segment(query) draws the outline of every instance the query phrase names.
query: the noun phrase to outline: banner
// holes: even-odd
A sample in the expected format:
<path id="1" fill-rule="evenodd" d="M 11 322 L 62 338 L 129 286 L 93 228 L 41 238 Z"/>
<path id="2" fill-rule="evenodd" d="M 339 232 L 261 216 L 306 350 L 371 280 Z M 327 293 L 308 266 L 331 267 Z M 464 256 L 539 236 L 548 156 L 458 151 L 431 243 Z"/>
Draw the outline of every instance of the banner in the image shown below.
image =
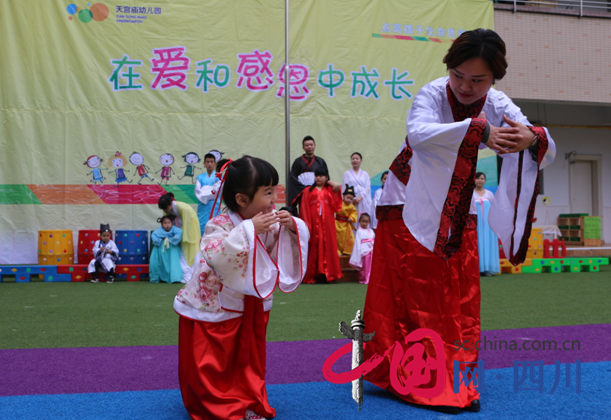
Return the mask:
<path id="1" fill-rule="evenodd" d="M 112 229 L 156 229 L 158 196 L 171 190 L 178 200 L 194 204 L 193 186 L 196 176 L 205 170 L 202 161 L 206 152 L 235 159 L 247 154 L 271 161 L 285 181 L 284 68 L 284 1 L 202 0 L 159 1 L 134 0 L 93 3 L 50 0 L 0 1 L 0 24 L 3 58 L 0 62 L 0 221 L 0 263 L 35 263 L 37 230 L 46 229 L 96 229 L 100 223 L 109 223 Z M 316 138 L 316 154 L 326 159 L 333 180 L 338 180 L 350 166 L 350 154 L 358 150 L 364 157 L 362 168 L 372 176 L 388 168 L 405 137 L 405 116 L 417 91 L 429 81 L 447 74 L 442 59 L 454 39 L 464 30 L 493 26 L 493 4 L 487 0 L 437 1 L 304 0 L 290 2 L 290 27 L 291 159 L 302 154 L 301 141 L 306 134 Z"/>

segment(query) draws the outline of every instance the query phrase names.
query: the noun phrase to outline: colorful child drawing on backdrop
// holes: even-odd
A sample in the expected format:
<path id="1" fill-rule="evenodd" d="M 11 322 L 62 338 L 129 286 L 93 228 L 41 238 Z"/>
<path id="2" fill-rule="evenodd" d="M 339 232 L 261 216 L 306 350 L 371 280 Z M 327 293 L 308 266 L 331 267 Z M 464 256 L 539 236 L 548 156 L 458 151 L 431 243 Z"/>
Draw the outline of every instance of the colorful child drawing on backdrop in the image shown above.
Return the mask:
<path id="1" fill-rule="evenodd" d="M 92 181 L 91 181 L 94 185 L 99 181 L 101 185 L 105 179 L 101 173 L 102 170 L 104 170 L 103 168 L 99 168 L 100 164 L 104 161 L 100 157 L 96 155 L 91 155 L 93 156 L 89 156 L 84 164 L 93 170 L 86 175 L 92 175 Z"/>
<path id="2" fill-rule="evenodd" d="M 162 155 L 161 154 L 159 161 L 164 167 L 155 173 L 161 172 L 161 182 L 159 182 L 159 185 L 163 185 L 162 184 L 165 179 L 167 186 L 172 173 L 175 173 L 171 167 L 174 162 L 174 158 L 172 154 L 167 153 Z"/>
<path id="3" fill-rule="evenodd" d="M 126 165 L 127 161 L 123 155 L 118 151 L 114 154 L 116 155 L 111 156 L 109 166 L 114 169 L 116 176 L 115 182 L 117 183 L 117 188 L 120 183 L 126 182 L 130 183 L 133 181 L 126 178 L 125 173 L 130 171 L 122 168 Z"/>
<path id="4" fill-rule="evenodd" d="M 187 177 L 191 177 L 193 185 L 195 184 L 194 169 L 203 169 L 195 166 L 195 164 L 201 160 L 196 152 L 190 152 L 182 156 L 187 164 L 185 167 L 179 167 L 181 168 L 185 168 L 185 172 L 183 176 L 178 178 L 179 180 Z"/>
<path id="5" fill-rule="evenodd" d="M 132 164 L 136 166 L 137 175 L 141 177 L 138 183 L 140 186 L 144 177 L 149 178 L 151 182 L 154 182 L 154 178 L 149 175 L 150 168 L 143 164 L 143 158 L 141 154 L 137 152 L 131 154 L 129 159 Z"/>

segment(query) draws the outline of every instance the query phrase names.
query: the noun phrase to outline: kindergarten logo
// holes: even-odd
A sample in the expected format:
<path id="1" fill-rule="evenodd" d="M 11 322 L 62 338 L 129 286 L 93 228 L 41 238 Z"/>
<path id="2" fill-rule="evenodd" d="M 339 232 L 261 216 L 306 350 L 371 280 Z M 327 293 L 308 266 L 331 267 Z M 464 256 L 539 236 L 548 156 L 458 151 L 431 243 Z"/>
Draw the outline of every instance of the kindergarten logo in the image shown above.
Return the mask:
<path id="1" fill-rule="evenodd" d="M 109 13 L 108 7 L 102 3 L 96 3 L 92 5 L 88 2 L 89 9 L 84 8 L 73 4 L 69 4 L 66 8 L 69 15 L 67 19 L 72 20 L 76 17 L 83 23 L 87 23 L 93 20 L 100 22 L 105 20 L 108 17 Z"/>

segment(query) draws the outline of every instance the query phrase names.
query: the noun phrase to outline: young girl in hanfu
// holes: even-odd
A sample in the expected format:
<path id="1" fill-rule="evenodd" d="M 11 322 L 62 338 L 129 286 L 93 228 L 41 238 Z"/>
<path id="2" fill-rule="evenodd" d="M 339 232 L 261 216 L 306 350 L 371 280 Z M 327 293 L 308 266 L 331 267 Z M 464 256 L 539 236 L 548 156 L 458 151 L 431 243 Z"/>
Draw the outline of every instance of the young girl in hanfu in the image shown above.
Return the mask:
<path id="1" fill-rule="evenodd" d="M 150 281 L 158 284 L 160 280 L 167 283 L 178 283 L 182 281 L 183 274 L 181 267 L 181 250 L 180 245 L 184 231 L 173 225 L 174 217 L 170 215 L 166 215 L 157 220 L 162 225 L 152 233 L 153 248 L 150 258 Z"/>
<path id="2" fill-rule="evenodd" d="M 370 223 L 370 216 L 366 213 L 362 213 L 359 219 L 359 228 L 356 233 L 355 243 L 349 263 L 351 266 L 359 270 L 359 282 L 362 284 L 368 284 L 371 271 L 373 248 L 375 237 L 374 231 L 369 227 Z"/>
<path id="3" fill-rule="evenodd" d="M 306 276 L 304 280 L 305 283 L 314 283 L 318 280 L 327 282 L 331 282 L 343 276 L 337 252 L 337 238 L 334 213 L 339 212 L 342 206 L 341 187 L 339 183 L 330 181 L 326 168 L 317 168 L 315 172 L 315 183 L 310 187 L 304 189 L 294 202 L 300 201 L 299 209 L 301 218 L 308 226 L 311 236 Z"/>
<path id="4" fill-rule="evenodd" d="M 335 217 L 335 222 L 339 255 L 345 254 L 350 256 L 355 242 L 355 238 L 353 229 L 353 225 L 357 220 L 357 211 L 353 204 L 355 196 L 354 188 L 350 186 L 346 185 L 342 197 L 343 203 L 340 211 L 336 212 Z"/>
<path id="5" fill-rule="evenodd" d="M 292 292 L 300 283 L 305 273 L 309 234 L 305 223 L 284 211 L 275 212 L 276 187 L 278 183 L 278 174 L 271 164 L 261 159 L 245 156 L 226 165 L 221 192 L 226 204 L 226 209 L 207 223 L 201 243 L 202 259 L 196 262 L 192 278 L 175 298 L 174 309 L 179 315 L 179 381 L 184 404 L 192 419 L 209 420 L 267 419 L 275 416 L 275 411 L 269 404 L 265 385 L 266 363 L 266 329 L 272 304 L 272 293 L 277 286 L 283 292 Z"/>

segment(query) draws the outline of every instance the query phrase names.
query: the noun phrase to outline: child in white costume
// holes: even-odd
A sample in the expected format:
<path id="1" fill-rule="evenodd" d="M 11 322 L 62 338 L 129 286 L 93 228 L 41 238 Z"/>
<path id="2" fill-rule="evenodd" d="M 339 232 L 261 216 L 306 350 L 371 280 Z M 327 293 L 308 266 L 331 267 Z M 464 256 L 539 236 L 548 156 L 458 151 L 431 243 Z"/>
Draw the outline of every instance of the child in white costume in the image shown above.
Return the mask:
<path id="1" fill-rule="evenodd" d="M 304 222 L 285 211 L 275 212 L 276 187 L 278 183 L 278 174 L 271 164 L 261 159 L 246 156 L 229 164 L 223 176 L 222 194 L 228 209 L 207 223 L 201 243 L 201 259 L 195 262 L 192 278 L 175 298 L 174 309 L 179 315 L 179 379 L 184 405 L 193 419 L 262 419 L 275 417 L 275 410 L 269 405 L 265 385 L 266 359 L 266 328 L 276 285 L 283 292 L 292 292 L 301 283 L 306 271 L 309 233 Z"/>
<path id="2" fill-rule="evenodd" d="M 107 283 L 114 283 L 114 271 L 119 254 L 119 251 L 115 243 L 110 238 L 110 228 L 108 224 L 100 226 L 100 240 L 96 241 L 93 248 L 94 259 L 89 264 L 88 271 L 92 276 L 91 282 L 95 283 L 99 282 L 99 276 L 98 272 L 108 273 Z"/>
<path id="3" fill-rule="evenodd" d="M 368 284 L 371 271 L 373 250 L 375 235 L 374 231 L 369 227 L 370 221 L 370 216 L 366 213 L 362 213 L 359 219 L 359 228 L 356 233 L 355 242 L 352 254 L 348 264 L 354 268 L 359 269 L 359 282 L 362 284 Z"/>

